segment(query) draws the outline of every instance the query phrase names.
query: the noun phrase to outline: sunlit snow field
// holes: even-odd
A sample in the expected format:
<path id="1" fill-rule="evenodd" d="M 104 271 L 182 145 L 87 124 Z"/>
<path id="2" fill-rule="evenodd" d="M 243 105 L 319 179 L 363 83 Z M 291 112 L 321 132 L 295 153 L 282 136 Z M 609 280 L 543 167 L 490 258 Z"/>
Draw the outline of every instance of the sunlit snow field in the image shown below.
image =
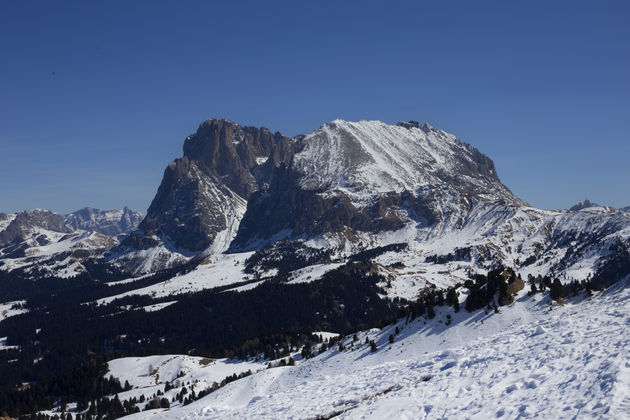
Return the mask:
<path id="1" fill-rule="evenodd" d="M 178 364 L 164 369 L 166 380 L 170 380 L 178 369 L 186 369 L 186 380 L 195 377 L 205 382 L 250 369 L 257 373 L 227 385 L 189 405 L 137 413 L 133 418 L 169 419 L 236 418 L 301 419 L 326 418 L 398 418 L 402 419 L 465 418 L 477 419 L 496 418 L 604 418 L 617 419 L 630 418 L 630 362 L 628 351 L 630 343 L 630 278 L 591 298 L 573 298 L 565 305 L 549 304 L 548 297 L 538 294 L 530 298 L 523 290 L 513 305 L 501 308 L 499 313 L 481 311 L 453 313 L 451 308 L 438 307 L 436 319 L 425 321 L 423 317 L 407 324 L 401 319 L 397 325 L 401 331 L 390 345 L 388 338 L 396 326 L 360 333 L 357 342 L 350 337 L 345 339 L 346 351 L 329 350 L 311 359 L 298 361 L 296 366 L 266 369 L 263 363 L 220 360 L 203 367 L 190 357 L 160 356 L 142 359 L 126 359 L 110 362 L 113 374 L 139 387 L 152 386 L 147 365 Z M 373 353 L 365 342 L 365 334 L 375 340 L 379 350 Z M 450 314 L 453 320 L 451 326 L 445 326 L 446 314 Z"/>

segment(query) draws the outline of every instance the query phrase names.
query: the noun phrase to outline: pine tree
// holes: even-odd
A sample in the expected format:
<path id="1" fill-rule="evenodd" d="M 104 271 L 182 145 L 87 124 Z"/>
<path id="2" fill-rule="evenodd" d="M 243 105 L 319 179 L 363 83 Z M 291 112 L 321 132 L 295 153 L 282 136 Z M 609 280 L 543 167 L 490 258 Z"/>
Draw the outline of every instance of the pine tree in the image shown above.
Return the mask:
<path id="1" fill-rule="evenodd" d="M 555 278 L 550 288 L 550 297 L 554 300 L 558 300 L 564 297 L 564 288 L 562 284 L 559 279 Z"/>

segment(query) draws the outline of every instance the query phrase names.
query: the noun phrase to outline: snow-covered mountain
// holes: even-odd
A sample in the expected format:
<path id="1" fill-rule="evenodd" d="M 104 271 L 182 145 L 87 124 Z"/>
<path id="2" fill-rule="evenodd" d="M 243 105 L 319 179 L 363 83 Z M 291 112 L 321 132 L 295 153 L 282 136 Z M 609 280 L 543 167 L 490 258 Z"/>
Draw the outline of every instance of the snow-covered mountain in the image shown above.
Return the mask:
<path id="1" fill-rule="evenodd" d="M 135 272 L 144 272 L 182 262 L 198 253 L 217 253 L 225 250 L 252 249 L 281 238 L 313 236 L 347 230 L 371 232 L 399 229 L 409 220 L 425 223 L 443 222 L 440 206 L 445 201 L 453 202 L 470 198 L 484 201 L 497 200 L 509 205 L 524 205 L 499 180 L 492 161 L 473 147 L 444 132 L 425 124 L 413 122 L 390 125 L 377 121 L 346 122 L 339 120 L 326 124 L 312 134 L 291 139 L 263 128 L 243 127 L 224 119 L 206 121 L 184 142 L 184 156 L 169 164 L 157 194 L 138 230 L 130 235 L 116 255 Z"/>
<path id="2" fill-rule="evenodd" d="M 71 277 L 82 271 L 81 259 L 101 257 L 106 251 L 118 244 L 117 236 L 136 229 L 143 215 L 130 209 L 104 211 L 87 207 L 72 213 L 62 215 L 43 209 L 24 211 L 13 214 L 0 214 L 0 264 L 5 271 L 17 268 L 34 269 L 33 276 L 54 274 L 64 277 Z"/>
<path id="3" fill-rule="evenodd" d="M 499 200 L 512 204 L 525 204 L 501 184 L 492 161 L 472 146 L 461 141 L 454 136 L 429 125 L 413 122 L 391 125 L 378 121 L 347 122 L 340 119 L 324 125 L 313 133 L 298 140 L 298 150 L 293 163 L 299 178 L 298 184 L 305 190 L 318 191 L 324 190 L 348 195 L 355 206 L 360 207 L 370 205 L 374 195 L 394 192 L 413 191 L 426 186 L 438 187 L 443 186 L 456 189 L 484 200 Z"/>
<path id="4" fill-rule="evenodd" d="M 186 139 L 183 157 L 170 164 L 146 219 L 114 255 L 114 260 L 138 274 L 185 262 L 195 255 L 202 254 L 219 264 L 230 259 L 211 257 L 229 249 L 229 253 L 250 252 L 273 246 L 279 240 L 291 240 L 331 252 L 332 267 L 352 254 L 368 249 L 398 243 L 408 244 L 407 250 L 388 255 L 387 264 L 404 263 L 408 268 L 387 269 L 389 276 L 405 284 L 452 284 L 456 272 L 461 279 L 473 272 L 502 264 L 530 273 L 580 280 L 599 276 L 604 283 L 612 271 L 630 271 L 624 262 L 629 254 L 630 219 L 625 213 L 588 202 L 567 211 L 551 211 L 532 208 L 511 193 L 500 181 L 492 160 L 452 135 L 425 124 L 410 122 L 391 125 L 378 121 L 351 122 L 336 120 L 307 135 L 290 139 L 262 128 L 244 127 L 226 120 L 209 120 L 201 125 L 196 133 Z M 243 282 L 243 275 L 237 271 L 232 283 Z M 399 285 L 400 294 L 408 294 L 408 286 Z M 419 266 L 426 275 L 417 275 Z"/>
<path id="5" fill-rule="evenodd" d="M 339 233 L 354 236 L 359 233 L 374 233 L 398 230 L 409 223 L 423 226 L 448 224 L 448 219 L 463 218 L 473 201 L 495 201 L 507 206 L 525 205 L 500 182 L 492 161 L 473 147 L 460 141 L 454 136 L 427 125 L 414 122 L 390 125 L 377 121 L 348 122 L 337 120 L 323 126 L 311 134 L 294 139 L 296 153 L 288 166 L 279 168 L 269 187 L 254 194 L 231 249 L 253 249 L 282 237 L 299 238 Z"/>
<path id="6" fill-rule="evenodd" d="M 157 193 L 142 223 L 119 243 L 112 242 L 98 255 L 136 276 L 185 263 L 194 257 L 207 262 L 197 270 L 223 272 L 222 264 L 235 264 L 239 270 L 228 269 L 222 285 L 243 282 L 250 275 L 262 277 L 272 275 L 274 271 L 246 271 L 246 257 L 269 248 L 278 260 L 289 258 L 280 244 L 290 241 L 297 248 L 323 249 L 329 260 L 314 260 L 296 268 L 291 276 L 299 278 L 306 269 L 320 274 L 362 251 L 402 243 L 406 247 L 379 257 L 383 270 L 392 281 L 391 295 L 407 296 L 416 294 L 418 285 L 438 284 L 447 286 L 478 271 L 484 271 L 500 263 L 528 274 L 552 275 L 568 279 L 593 279 L 610 284 L 613 273 L 624 275 L 630 272 L 630 218 L 627 213 L 585 202 L 567 211 L 540 210 L 528 206 L 501 183 L 492 160 L 472 146 L 439 129 L 413 121 L 392 125 L 377 121 L 350 122 L 339 120 L 327 123 L 311 134 L 289 138 L 264 128 L 244 127 L 222 118 L 202 122 L 196 133 L 185 138 L 183 156 L 169 164 Z M 96 228 L 97 220 L 104 226 L 133 226 L 123 221 L 130 212 L 104 213 L 86 209 L 63 218 L 50 214 L 44 219 L 61 234 L 79 226 Z M 7 245 L 19 232 L 12 221 L 17 215 L 5 215 L 0 222 L 4 228 L 0 238 Z M 4 259 L 23 257 L 21 244 L 3 252 Z M 194 281 L 204 289 L 215 283 Z M 221 256 L 226 252 L 237 257 Z"/>
<path id="7" fill-rule="evenodd" d="M 144 216 L 142 213 L 130 209 L 126 207 L 122 210 L 101 210 L 88 207 L 86 207 L 71 213 L 64 216 L 64 221 L 66 225 L 74 231 L 81 230 L 98 232 L 108 236 L 115 236 L 129 233 L 137 228 Z"/>

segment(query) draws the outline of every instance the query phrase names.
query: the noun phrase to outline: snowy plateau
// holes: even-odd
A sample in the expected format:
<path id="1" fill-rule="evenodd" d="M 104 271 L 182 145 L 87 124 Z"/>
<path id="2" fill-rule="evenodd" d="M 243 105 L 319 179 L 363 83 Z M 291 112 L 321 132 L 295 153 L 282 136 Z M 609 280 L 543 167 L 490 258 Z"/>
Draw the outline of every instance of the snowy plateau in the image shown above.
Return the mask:
<path id="1" fill-rule="evenodd" d="M 451 134 L 416 121 L 387 124 L 380 121 L 331 121 L 309 134 L 290 138 L 263 128 L 245 127 L 224 119 L 207 120 L 184 141 L 183 155 L 169 164 L 146 216 L 126 210 L 104 212 L 87 208 L 64 217 L 45 210 L 0 215 L 0 280 L 13 287 L 0 289 L 0 375 L 10 378 L 0 385 L 0 411 L 25 412 L 53 416 L 66 411 L 77 417 L 107 414 L 107 418 L 170 419 L 274 419 L 385 418 L 432 419 L 453 418 L 630 419 L 630 212 L 585 201 L 567 210 L 538 210 L 519 198 L 502 184 L 491 159 Z M 87 371 L 77 366 L 95 356 L 102 364 L 89 395 L 72 383 L 88 384 Z"/>

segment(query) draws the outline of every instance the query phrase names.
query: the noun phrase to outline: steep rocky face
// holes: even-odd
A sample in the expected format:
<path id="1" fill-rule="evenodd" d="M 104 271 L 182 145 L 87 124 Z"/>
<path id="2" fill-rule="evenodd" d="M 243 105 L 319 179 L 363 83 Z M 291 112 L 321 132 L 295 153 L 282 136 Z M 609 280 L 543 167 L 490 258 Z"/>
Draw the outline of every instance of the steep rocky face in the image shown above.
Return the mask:
<path id="1" fill-rule="evenodd" d="M 347 230 L 370 232 L 392 231 L 400 228 L 410 221 L 424 225 L 446 222 L 447 218 L 459 220 L 450 222 L 455 226 L 462 223 L 472 200 L 495 201 L 508 205 L 520 206 L 526 204 L 513 195 L 499 180 L 492 160 L 473 147 L 460 141 L 454 136 L 425 124 L 413 122 L 390 125 L 377 121 L 348 122 L 337 120 L 323 126 L 311 134 L 296 139 L 295 154 L 289 165 L 275 169 L 269 188 L 258 192 L 252 196 L 232 249 L 251 249 L 272 238 L 287 237 L 303 237 Z M 452 203 L 447 215 L 444 211 L 444 203 Z"/>
<path id="2" fill-rule="evenodd" d="M 273 134 L 266 128 L 243 127 L 225 119 L 213 119 L 202 123 L 195 134 L 188 137 L 184 143 L 184 156 L 168 165 L 157 193 L 137 231 L 132 233 L 124 243 L 125 246 L 137 249 L 145 249 L 162 244 L 168 249 L 186 252 L 202 252 L 210 247 L 219 252 L 227 248 L 237 230 L 240 220 L 245 212 L 246 202 L 250 195 L 269 182 L 274 167 L 291 158 L 292 140 L 277 133 Z"/>
<path id="3" fill-rule="evenodd" d="M 143 215 L 126 207 L 122 210 L 101 210 L 88 207 L 86 207 L 77 211 L 64 216 L 64 220 L 66 225 L 73 230 L 82 230 L 95 231 L 110 236 L 114 236 L 125 233 L 128 233 L 136 229 L 143 218 Z"/>

